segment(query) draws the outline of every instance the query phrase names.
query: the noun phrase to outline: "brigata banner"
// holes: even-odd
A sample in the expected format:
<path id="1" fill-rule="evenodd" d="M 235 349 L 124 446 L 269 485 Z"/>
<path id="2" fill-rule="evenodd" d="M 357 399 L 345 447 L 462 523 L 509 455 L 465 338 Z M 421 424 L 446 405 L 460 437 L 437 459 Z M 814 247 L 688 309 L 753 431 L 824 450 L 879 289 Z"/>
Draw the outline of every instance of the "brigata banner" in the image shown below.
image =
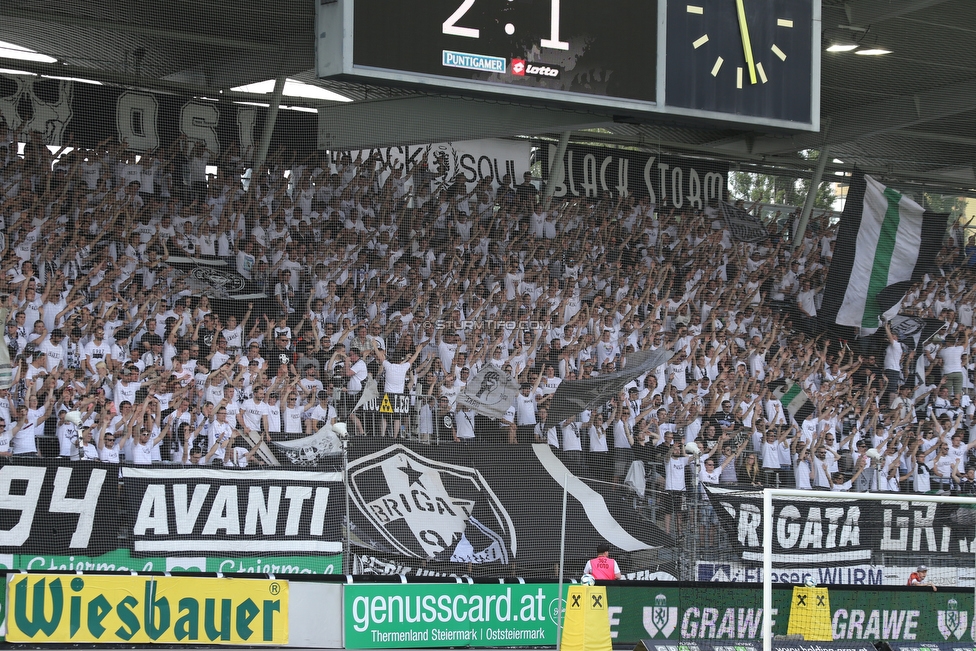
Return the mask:
<path id="1" fill-rule="evenodd" d="M 447 573 L 468 573 L 467 564 L 493 565 L 508 574 L 512 563 L 517 563 L 520 577 L 551 576 L 553 549 L 558 549 L 564 481 L 569 480 L 567 514 L 574 535 L 567 539 L 567 560 L 580 571 L 599 543 L 606 541 L 618 550 L 618 559 L 629 572 L 627 553 L 651 549 L 663 542 L 663 533 L 640 520 L 632 507 L 614 496 L 608 484 L 588 484 L 574 477 L 546 444 L 516 446 L 475 442 L 464 446 L 430 446 L 408 443 L 392 445 L 381 439 L 359 437 L 348 441 L 348 474 L 353 545 L 382 555 L 387 561 L 409 567 L 422 563 L 430 570 Z M 512 481 L 510 468 L 519 468 L 518 481 Z"/>
<path id="2" fill-rule="evenodd" d="M 921 556 L 927 559 L 972 568 L 972 554 L 976 551 L 972 509 L 955 505 L 900 501 L 831 500 L 827 496 L 773 500 L 773 563 L 777 566 L 831 566 L 881 564 L 886 554 L 905 553 Z M 710 498 L 723 527 L 742 560 L 761 563 L 763 559 L 762 492 L 738 491 L 720 488 L 709 489 Z"/>
<path id="3" fill-rule="evenodd" d="M 283 645 L 288 643 L 288 582 L 269 580 L 85 575 L 19 574 L 9 576 L 9 608 L 7 641 L 23 643 L 125 643 Z"/>
<path id="4" fill-rule="evenodd" d="M 67 556 L 44 554 L 0 554 L 0 571 L 18 570 L 37 571 L 130 572 L 191 572 L 289 575 L 294 574 L 334 574 L 342 572 L 342 555 L 320 555 L 288 556 L 255 554 L 250 556 L 216 555 L 164 557 L 134 557 L 128 549 L 117 549 L 99 556 L 71 555 Z"/>
<path id="5" fill-rule="evenodd" d="M 564 180 L 553 189 L 556 198 L 594 198 L 606 195 L 646 197 L 660 209 L 704 209 L 710 202 L 726 199 L 729 169 L 729 162 L 667 155 L 657 153 L 595 146 L 569 145 L 564 156 Z M 538 152 L 547 182 L 552 176 L 551 164 L 556 150 L 555 144 L 540 148 Z"/>
<path id="6" fill-rule="evenodd" d="M 698 585 L 675 587 L 656 586 L 651 588 L 608 585 L 608 595 L 611 635 L 615 645 L 631 645 L 642 639 L 679 642 L 757 641 L 762 637 L 762 592 L 748 585 L 713 587 Z M 829 591 L 829 613 L 835 641 L 909 641 L 914 643 L 952 641 L 972 644 L 976 627 L 972 620 L 973 594 L 968 590 L 949 589 L 936 592 L 905 587 L 882 589 L 871 587 L 860 590 L 832 587 Z M 786 634 L 793 590 L 785 587 L 773 591 L 773 634 Z"/>
<path id="7" fill-rule="evenodd" d="M 95 463 L 82 464 L 56 459 L 24 459 L 12 456 L 0 468 L 0 554 L 34 553 L 49 554 L 98 554 L 114 549 L 119 526 L 117 514 L 118 488 L 118 465 Z"/>
<path id="8" fill-rule="evenodd" d="M 557 584 L 453 584 L 352 584 L 344 587 L 345 647 L 349 648 L 478 647 L 555 646 L 559 602 Z"/>
<path id="9" fill-rule="evenodd" d="M 344 508 L 342 473 L 272 470 L 229 470 L 198 467 L 123 467 L 124 491 L 131 528 L 132 552 L 137 555 L 168 556 L 210 556 L 221 553 L 229 555 L 279 554 L 283 555 L 338 554 L 342 551 L 341 524 Z"/>

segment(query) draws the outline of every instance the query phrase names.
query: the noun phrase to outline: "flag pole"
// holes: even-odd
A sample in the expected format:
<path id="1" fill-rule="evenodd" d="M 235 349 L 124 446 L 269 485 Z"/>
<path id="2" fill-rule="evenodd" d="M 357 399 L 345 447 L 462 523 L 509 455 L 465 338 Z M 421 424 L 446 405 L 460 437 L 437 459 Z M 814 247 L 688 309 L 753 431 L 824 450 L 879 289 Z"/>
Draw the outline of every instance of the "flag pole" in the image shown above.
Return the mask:
<path id="1" fill-rule="evenodd" d="M 563 613 L 565 609 L 563 605 L 564 571 L 567 518 L 568 484 L 568 474 L 564 474 L 563 483 L 562 519 L 560 549 L 558 587 L 557 598 L 557 611 L 558 609 L 557 626 L 556 651 L 560 651 L 561 647 L 561 640 L 563 621 Z"/>
<path id="2" fill-rule="evenodd" d="M 811 182 L 801 214 L 800 220 L 797 228 L 797 232 L 793 234 L 792 243 L 792 247 L 795 251 L 801 243 L 810 218 L 818 189 L 823 177 L 827 160 L 829 157 L 829 146 L 823 145 L 819 151 L 817 164 L 812 177 Z"/>

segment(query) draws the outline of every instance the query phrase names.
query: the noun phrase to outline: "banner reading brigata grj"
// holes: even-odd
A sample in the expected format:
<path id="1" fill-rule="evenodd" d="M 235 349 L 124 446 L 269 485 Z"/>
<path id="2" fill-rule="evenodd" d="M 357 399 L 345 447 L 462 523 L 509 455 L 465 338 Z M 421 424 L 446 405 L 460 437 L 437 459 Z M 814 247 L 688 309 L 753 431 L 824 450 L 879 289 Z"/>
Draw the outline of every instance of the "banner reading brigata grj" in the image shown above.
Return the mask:
<path id="1" fill-rule="evenodd" d="M 50 642 L 208 644 L 282 645 L 288 643 L 288 582 L 268 580 L 120 576 L 32 574 L 10 576 L 7 641 L 27 643 Z"/>
<path id="2" fill-rule="evenodd" d="M 556 641 L 556 620 L 558 616 L 558 586 L 554 584 L 427 584 L 415 585 L 390 584 L 386 585 L 349 585 L 344 588 L 345 647 L 351 648 L 453 647 L 552 646 Z"/>

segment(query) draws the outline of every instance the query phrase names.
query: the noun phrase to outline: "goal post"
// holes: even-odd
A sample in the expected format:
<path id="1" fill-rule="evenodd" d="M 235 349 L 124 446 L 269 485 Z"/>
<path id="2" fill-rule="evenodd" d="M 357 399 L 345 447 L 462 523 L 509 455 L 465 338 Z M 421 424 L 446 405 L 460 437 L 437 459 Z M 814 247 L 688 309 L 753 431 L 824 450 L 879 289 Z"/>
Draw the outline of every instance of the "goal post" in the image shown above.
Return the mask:
<path id="1" fill-rule="evenodd" d="M 773 651 L 773 620 L 772 615 L 774 606 L 773 593 L 774 562 L 776 558 L 774 547 L 774 530 L 779 523 L 774 522 L 774 501 L 778 500 L 846 502 L 854 500 L 866 502 L 887 502 L 892 503 L 903 502 L 911 504 L 930 504 L 976 508 L 976 497 L 965 497 L 929 494 L 905 493 L 880 493 L 826 492 L 790 489 L 764 489 L 762 496 L 762 562 L 763 604 L 762 633 L 763 651 Z M 976 603 L 976 524 L 973 524 L 972 537 L 969 542 L 969 553 L 973 554 L 973 558 L 970 562 L 974 569 L 974 603 Z"/>

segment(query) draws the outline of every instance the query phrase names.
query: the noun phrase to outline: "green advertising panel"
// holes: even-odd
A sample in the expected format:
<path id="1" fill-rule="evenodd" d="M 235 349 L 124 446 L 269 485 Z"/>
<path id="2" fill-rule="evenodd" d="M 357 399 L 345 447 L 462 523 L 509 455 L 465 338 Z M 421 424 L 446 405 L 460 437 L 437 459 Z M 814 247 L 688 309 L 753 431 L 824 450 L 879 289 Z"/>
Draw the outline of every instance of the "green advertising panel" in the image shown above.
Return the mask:
<path id="1" fill-rule="evenodd" d="M 762 590 L 757 586 L 745 588 L 735 587 L 627 587 L 610 585 L 608 589 L 609 615 L 614 644 L 636 644 L 639 639 L 673 640 L 760 640 L 762 635 Z M 974 638 L 976 623 L 971 616 L 973 609 L 973 593 L 964 591 L 942 592 L 913 589 L 884 591 L 829 588 L 828 599 L 834 640 L 893 641 L 918 643 L 951 642 L 971 643 Z M 787 589 L 773 591 L 773 633 L 786 634 L 793 592 Z"/>
<path id="2" fill-rule="evenodd" d="M 345 648 L 361 648 L 448 647 L 469 646 L 475 647 L 552 646 L 556 643 L 556 619 L 558 615 L 558 585 L 552 584 L 375 584 L 344 586 Z"/>
<path id="3" fill-rule="evenodd" d="M 259 556 L 239 558 L 222 556 L 192 557 L 133 557 L 127 549 L 119 549 L 99 556 L 28 554 L 0 555 L 0 570 L 58 571 L 63 570 L 93 572 L 105 571 L 168 572 L 202 572 L 274 574 L 339 574 L 342 569 L 342 555 L 306 556 Z"/>

